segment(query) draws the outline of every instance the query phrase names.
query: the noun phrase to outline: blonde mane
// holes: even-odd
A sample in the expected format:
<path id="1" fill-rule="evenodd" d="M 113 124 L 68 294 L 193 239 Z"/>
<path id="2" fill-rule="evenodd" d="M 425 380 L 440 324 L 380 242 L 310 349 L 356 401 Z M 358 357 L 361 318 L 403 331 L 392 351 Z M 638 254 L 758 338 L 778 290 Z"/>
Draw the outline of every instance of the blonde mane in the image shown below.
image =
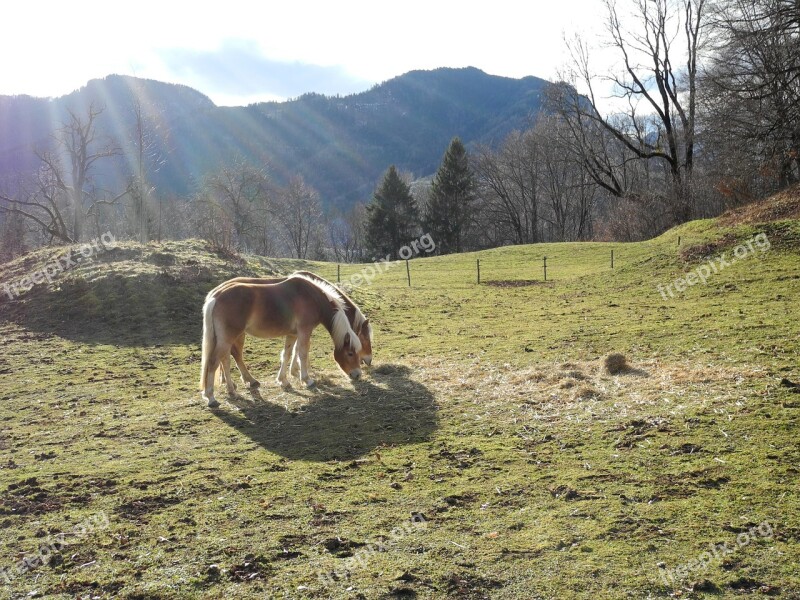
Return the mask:
<path id="1" fill-rule="evenodd" d="M 331 326 L 331 336 L 337 349 L 343 346 L 346 335 L 350 333 L 350 347 L 356 352 L 361 351 L 362 345 L 357 335 L 352 328 L 346 314 L 345 302 L 340 291 L 331 284 L 325 280 L 312 278 L 300 273 L 294 273 L 289 278 L 301 279 L 313 285 L 323 293 L 326 297 L 334 306 L 334 314 Z M 361 313 L 357 310 L 357 317 Z"/>

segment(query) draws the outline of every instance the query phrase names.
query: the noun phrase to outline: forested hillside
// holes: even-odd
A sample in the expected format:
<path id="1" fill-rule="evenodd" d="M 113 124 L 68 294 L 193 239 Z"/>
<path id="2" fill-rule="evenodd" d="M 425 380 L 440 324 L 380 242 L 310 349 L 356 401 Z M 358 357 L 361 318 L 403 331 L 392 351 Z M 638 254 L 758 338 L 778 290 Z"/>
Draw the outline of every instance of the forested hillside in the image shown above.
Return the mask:
<path id="1" fill-rule="evenodd" d="M 492 76 L 477 69 L 442 69 L 410 72 L 356 95 L 331 97 L 310 93 L 289 101 L 256 104 L 245 107 L 218 107 L 202 94 L 188 87 L 116 75 L 97 80 L 62 98 L 0 97 L 0 178 L 11 178 L 33 172 L 39 163 L 35 153 L 52 146 L 51 135 L 68 120 L 70 110 L 82 116 L 91 104 L 103 111 L 96 121 L 96 139 L 108 139 L 122 149 L 132 148 L 137 134 L 137 110 L 141 110 L 152 164 L 151 181 L 161 195 L 188 195 L 202 178 L 239 159 L 266 168 L 278 182 L 284 183 L 297 174 L 319 191 L 324 204 L 345 207 L 368 199 L 380 174 L 391 164 L 422 177 L 433 173 L 449 140 L 456 134 L 468 143 L 500 141 L 510 130 L 526 128 L 540 109 L 546 81 L 533 77 L 514 79 Z M 122 154 L 98 166 L 95 178 L 99 185 L 114 189 L 122 187 L 131 175 L 129 161 Z"/>

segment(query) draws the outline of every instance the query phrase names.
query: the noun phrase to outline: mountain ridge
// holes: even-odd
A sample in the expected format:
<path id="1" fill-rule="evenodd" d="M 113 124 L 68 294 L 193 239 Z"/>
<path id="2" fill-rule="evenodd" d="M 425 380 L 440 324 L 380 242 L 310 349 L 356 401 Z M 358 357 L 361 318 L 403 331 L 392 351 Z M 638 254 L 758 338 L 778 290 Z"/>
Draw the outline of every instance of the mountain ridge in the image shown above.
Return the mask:
<path id="1" fill-rule="evenodd" d="M 160 169 L 150 175 L 160 194 L 188 195 L 204 176 L 237 158 L 265 166 L 279 183 L 298 173 L 321 192 L 325 204 L 344 207 L 369 198 L 379 177 L 391 163 L 420 177 L 434 172 L 451 137 L 458 136 L 468 145 L 499 142 L 513 129 L 528 127 L 542 107 L 542 95 L 550 83 L 533 75 L 518 79 L 489 75 L 474 67 L 411 71 L 354 94 L 339 97 L 310 93 L 282 102 L 265 102 L 236 107 L 217 106 L 202 93 L 187 86 L 121 75 L 95 79 L 70 94 L 53 99 L 0 95 L 0 179 L 34 171 L 37 162 L 33 150 L 50 144 L 52 131 L 68 117 L 68 107 L 80 114 L 91 104 L 106 107 L 98 123 L 98 139 L 113 137 L 122 148 L 130 143 L 134 105 L 137 98 L 153 135 L 153 154 L 159 157 Z M 126 162 L 122 158 L 95 174 L 98 186 L 112 188 L 126 181 Z"/>

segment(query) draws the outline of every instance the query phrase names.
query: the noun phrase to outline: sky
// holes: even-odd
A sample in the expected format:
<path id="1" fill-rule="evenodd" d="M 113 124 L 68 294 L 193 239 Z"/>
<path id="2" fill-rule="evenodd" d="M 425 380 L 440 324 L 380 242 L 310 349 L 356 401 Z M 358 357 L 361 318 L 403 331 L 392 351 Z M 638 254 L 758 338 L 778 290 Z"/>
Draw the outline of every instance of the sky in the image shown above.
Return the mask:
<path id="1" fill-rule="evenodd" d="M 563 39 L 576 33 L 597 37 L 603 14 L 601 0 L 492 0 L 481 3 L 445 0 L 391 2 L 351 0 L 323 1 L 297 0 L 228 0 L 212 3 L 178 0 L 138 0 L 126 3 L 90 0 L 31 0 L 3 3 L 4 32 L 0 39 L 0 95 L 26 94 L 44 98 L 68 94 L 93 79 L 116 73 L 187 85 L 207 95 L 218 105 L 231 106 L 296 97 L 307 92 L 342 95 L 359 92 L 411 70 L 473 66 L 492 74 L 517 78 L 532 75 L 553 80 L 568 59 Z"/>

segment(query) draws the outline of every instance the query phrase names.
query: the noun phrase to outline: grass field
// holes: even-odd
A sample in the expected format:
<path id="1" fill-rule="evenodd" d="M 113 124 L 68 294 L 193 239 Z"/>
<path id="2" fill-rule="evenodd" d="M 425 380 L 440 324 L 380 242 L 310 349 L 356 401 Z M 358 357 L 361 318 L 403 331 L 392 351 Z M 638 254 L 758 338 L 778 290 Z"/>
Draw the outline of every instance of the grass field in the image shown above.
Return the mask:
<path id="1" fill-rule="evenodd" d="M 218 388 L 221 409 L 207 410 L 198 393 L 202 299 L 215 284 L 234 275 L 283 273 L 304 267 L 335 281 L 336 264 L 215 255 L 200 242 L 118 246 L 11 300 L 3 292 L 0 310 L 0 595 L 11 598 L 681 598 L 800 597 L 800 367 L 800 221 L 744 218 L 690 223 L 645 243 L 545 244 L 410 261 L 412 288 L 401 262 L 351 292 L 376 328 L 374 365 L 364 381 L 352 384 L 335 366 L 326 332 L 315 331 L 311 358 L 319 389 L 280 389 L 274 382 L 281 342 L 248 339 L 245 358 L 263 387 L 230 399 Z M 755 248 L 707 278 L 666 299 L 657 291 L 762 233 L 770 249 Z M 66 251 L 51 247 L 0 267 L 0 286 L 42 269 Z M 624 353 L 629 367 L 610 375 L 603 361 L 611 353 Z M 368 266 L 342 265 L 343 281 Z M 547 256 L 548 282 L 542 282 L 542 256 Z M 479 258 L 483 283 L 475 283 Z"/>

